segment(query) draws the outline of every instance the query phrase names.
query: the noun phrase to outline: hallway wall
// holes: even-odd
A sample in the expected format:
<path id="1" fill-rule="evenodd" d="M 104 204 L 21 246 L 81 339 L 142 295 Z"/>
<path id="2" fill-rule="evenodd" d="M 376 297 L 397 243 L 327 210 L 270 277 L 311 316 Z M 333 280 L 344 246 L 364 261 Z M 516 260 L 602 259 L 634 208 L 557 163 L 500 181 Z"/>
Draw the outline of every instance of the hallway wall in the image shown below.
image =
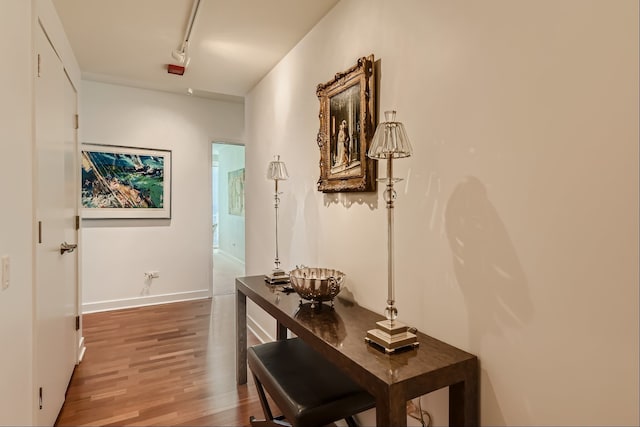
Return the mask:
<path id="1" fill-rule="evenodd" d="M 481 420 L 483 425 L 638 425 L 638 326 L 638 1 L 589 0 L 535 1 L 342 0 L 250 93 L 246 100 L 247 146 L 247 274 L 263 274 L 271 269 L 273 220 L 263 213 L 271 207 L 271 184 L 262 173 L 274 154 L 281 154 L 291 176 L 282 186 L 280 254 L 285 269 L 300 264 L 336 268 L 346 272 L 348 290 L 358 303 L 382 314 L 386 298 L 386 212 L 381 193 L 323 194 L 315 190 L 319 174 L 317 85 L 354 65 L 357 58 L 374 53 L 379 70 L 378 113 L 395 108 L 413 144 L 414 156 L 394 162 L 397 175 L 405 180 L 397 186 L 395 255 L 399 319 L 422 331 L 478 355 L 481 366 Z M 447 393 L 435 393 L 424 399 L 437 425 L 447 425 Z M 262 321 L 273 333 L 273 323 Z M 261 314 L 252 309 L 254 320 Z"/>
<path id="2" fill-rule="evenodd" d="M 83 81 L 80 136 L 82 142 L 172 150 L 172 218 L 168 220 L 83 220 L 84 239 L 83 256 L 83 307 L 85 311 L 91 311 L 210 296 L 212 279 L 212 237 L 211 228 L 212 206 L 210 187 L 211 177 L 211 140 L 218 138 L 241 140 L 243 135 L 243 104 L 226 102 L 87 81 Z M 144 276 L 145 271 L 160 271 L 160 277 L 147 286 Z"/>
<path id="3" fill-rule="evenodd" d="M 33 287 L 33 271 L 32 244 L 33 240 L 32 165 L 32 99 L 33 89 L 31 68 L 32 36 L 31 30 L 32 14 L 31 4 L 22 0 L 3 1 L 0 7 L 0 50 L 12 57 L 12 66 L 5 70 L 0 81 L 0 92 L 12 102 L 3 102 L 0 106 L 0 179 L 7 184 L 2 191 L 2 209 L 0 215 L 0 256 L 8 256 L 11 262 L 10 285 L 8 289 L 0 291 L 0 335 L 6 344 L 0 356 L 0 425 L 28 425 L 32 423 L 33 400 L 32 389 L 33 313 L 32 309 Z"/>
<path id="4" fill-rule="evenodd" d="M 34 196 L 34 176 L 35 170 L 33 154 L 34 132 L 34 82 L 36 58 L 33 35 L 39 24 L 43 27 L 61 59 L 72 82 L 79 83 L 80 70 L 71 50 L 60 21 L 50 0 L 3 0 L 0 4 L 0 51 L 10 57 L 10 65 L 3 70 L 0 80 L 0 90 L 5 100 L 0 107 L 0 180 L 5 184 L 1 190 L 0 229 L 0 257 L 8 257 L 10 262 L 9 287 L 0 291 L 0 336 L 4 345 L 0 355 L 0 425 L 34 425 L 36 410 L 36 389 L 34 367 L 34 353 L 36 349 L 34 325 L 34 292 L 36 264 L 34 258 L 35 227 Z"/>

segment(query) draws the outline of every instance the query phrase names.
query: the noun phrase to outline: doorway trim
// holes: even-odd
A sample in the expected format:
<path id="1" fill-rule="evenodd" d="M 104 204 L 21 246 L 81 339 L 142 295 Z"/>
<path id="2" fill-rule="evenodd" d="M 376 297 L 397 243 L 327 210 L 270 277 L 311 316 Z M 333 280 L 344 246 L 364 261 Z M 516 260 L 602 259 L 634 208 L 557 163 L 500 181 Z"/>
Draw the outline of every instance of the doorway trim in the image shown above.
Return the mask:
<path id="1" fill-rule="evenodd" d="M 208 187 L 209 209 L 209 217 L 211 221 L 209 227 L 209 246 L 211 249 L 209 260 L 210 265 L 209 272 L 209 292 L 211 297 L 214 297 L 213 276 L 213 271 L 214 265 L 213 261 L 214 249 L 213 245 L 214 241 L 212 229 L 213 231 L 213 144 L 221 144 L 241 146 L 245 148 L 245 165 L 246 163 L 246 146 L 244 141 L 235 138 L 219 137 L 210 138 L 208 150 L 209 158 L 209 183 Z M 246 236 L 245 238 L 245 246 L 246 244 Z"/>
<path id="2" fill-rule="evenodd" d="M 75 249 L 79 242 L 77 185 L 78 161 L 78 128 L 77 124 L 79 97 L 78 89 L 66 65 L 59 54 L 47 28 L 38 15 L 32 34 L 34 38 L 33 49 L 43 64 L 42 74 L 34 74 L 33 93 L 33 106 L 34 122 L 32 142 L 34 223 L 33 260 L 32 384 L 34 397 L 32 417 L 34 424 L 48 424 L 54 422 L 65 401 L 68 382 L 83 353 L 82 334 L 80 326 L 80 284 L 79 279 L 80 259 Z M 42 196 L 46 191 L 42 180 L 46 173 L 62 163 L 62 171 L 53 178 L 64 194 L 53 204 Z M 49 162 L 40 163 L 47 149 L 58 148 L 62 142 L 64 148 Z M 55 109 L 50 103 L 52 99 L 58 101 L 62 106 L 59 116 L 51 113 Z M 63 243 L 75 243 L 70 251 L 62 247 Z M 44 353 L 50 348 L 57 348 L 56 352 Z"/>

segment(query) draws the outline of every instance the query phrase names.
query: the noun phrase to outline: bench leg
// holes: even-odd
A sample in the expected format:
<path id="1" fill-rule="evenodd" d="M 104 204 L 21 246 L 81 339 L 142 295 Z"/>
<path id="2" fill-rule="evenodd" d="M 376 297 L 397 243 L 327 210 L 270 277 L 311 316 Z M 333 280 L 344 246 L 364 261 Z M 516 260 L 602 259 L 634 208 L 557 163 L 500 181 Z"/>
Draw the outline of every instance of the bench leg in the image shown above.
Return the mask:
<path id="1" fill-rule="evenodd" d="M 261 383 L 255 374 L 253 374 L 254 380 L 258 392 L 261 405 L 266 419 L 271 420 L 274 418 L 270 409 L 266 396 L 264 389 Z"/>
<path id="2" fill-rule="evenodd" d="M 273 417 L 272 413 L 269 406 L 267 399 L 266 394 L 262 385 L 258 378 L 253 374 L 254 380 L 258 393 L 260 402 L 265 416 L 265 420 L 258 420 L 253 416 L 250 417 L 250 422 L 252 427 L 271 427 L 284 426 L 291 427 L 291 424 L 283 421 L 284 417 Z"/>
<path id="3" fill-rule="evenodd" d="M 359 427 L 352 416 L 349 416 L 345 418 L 345 422 L 346 421 L 348 426 L 351 427 Z"/>
<path id="4" fill-rule="evenodd" d="M 254 416 L 250 416 L 250 423 L 252 427 L 292 427 L 288 422 L 282 421 L 279 417 L 275 419 L 267 420 L 257 420 Z"/>

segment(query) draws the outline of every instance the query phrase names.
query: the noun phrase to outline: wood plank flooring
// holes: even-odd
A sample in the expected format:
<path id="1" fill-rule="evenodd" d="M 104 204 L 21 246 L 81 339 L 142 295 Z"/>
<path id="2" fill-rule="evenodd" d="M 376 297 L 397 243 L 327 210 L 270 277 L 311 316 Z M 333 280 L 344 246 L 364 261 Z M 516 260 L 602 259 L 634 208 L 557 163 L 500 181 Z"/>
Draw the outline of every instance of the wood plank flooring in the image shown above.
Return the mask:
<path id="1" fill-rule="evenodd" d="M 209 299 L 90 314 L 83 317 L 86 352 L 84 360 L 77 366 L 67 392 L 67 398 L 55 425 L 59 426 L 132 425 L 179 425 L 238 426 L 249 425 L 249 415 L 263 416 L 253 382 L 237 387 L 235 380 L 235 294 L 218 296 Z M 257 344 L 258 340 L 249 333 L 249 345 Z"/>

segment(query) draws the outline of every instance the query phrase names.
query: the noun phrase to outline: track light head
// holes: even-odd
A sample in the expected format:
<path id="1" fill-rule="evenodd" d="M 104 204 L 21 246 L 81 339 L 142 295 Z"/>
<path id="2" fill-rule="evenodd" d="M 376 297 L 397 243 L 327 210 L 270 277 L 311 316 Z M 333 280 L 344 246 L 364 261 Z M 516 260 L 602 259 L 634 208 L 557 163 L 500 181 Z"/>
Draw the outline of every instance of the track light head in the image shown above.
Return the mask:
<path id="1" fill-rule="evenodd" d="M 190 57 L 188 55 L 188 46 L 189 44 L 187 40 L 186 42 L 184 42 L 181 48 L 173 50 L 171 54 L 174 59 L 182 66 L 187 67 L 190 61 Z"/>
<path id="2" fill-rule="evenodd" d="M 171 56 L 177 61 L 181 64 L 184 63 L 185 59 L 186 56 L 184 52 L 177 49 L 172 51 Z"/>

